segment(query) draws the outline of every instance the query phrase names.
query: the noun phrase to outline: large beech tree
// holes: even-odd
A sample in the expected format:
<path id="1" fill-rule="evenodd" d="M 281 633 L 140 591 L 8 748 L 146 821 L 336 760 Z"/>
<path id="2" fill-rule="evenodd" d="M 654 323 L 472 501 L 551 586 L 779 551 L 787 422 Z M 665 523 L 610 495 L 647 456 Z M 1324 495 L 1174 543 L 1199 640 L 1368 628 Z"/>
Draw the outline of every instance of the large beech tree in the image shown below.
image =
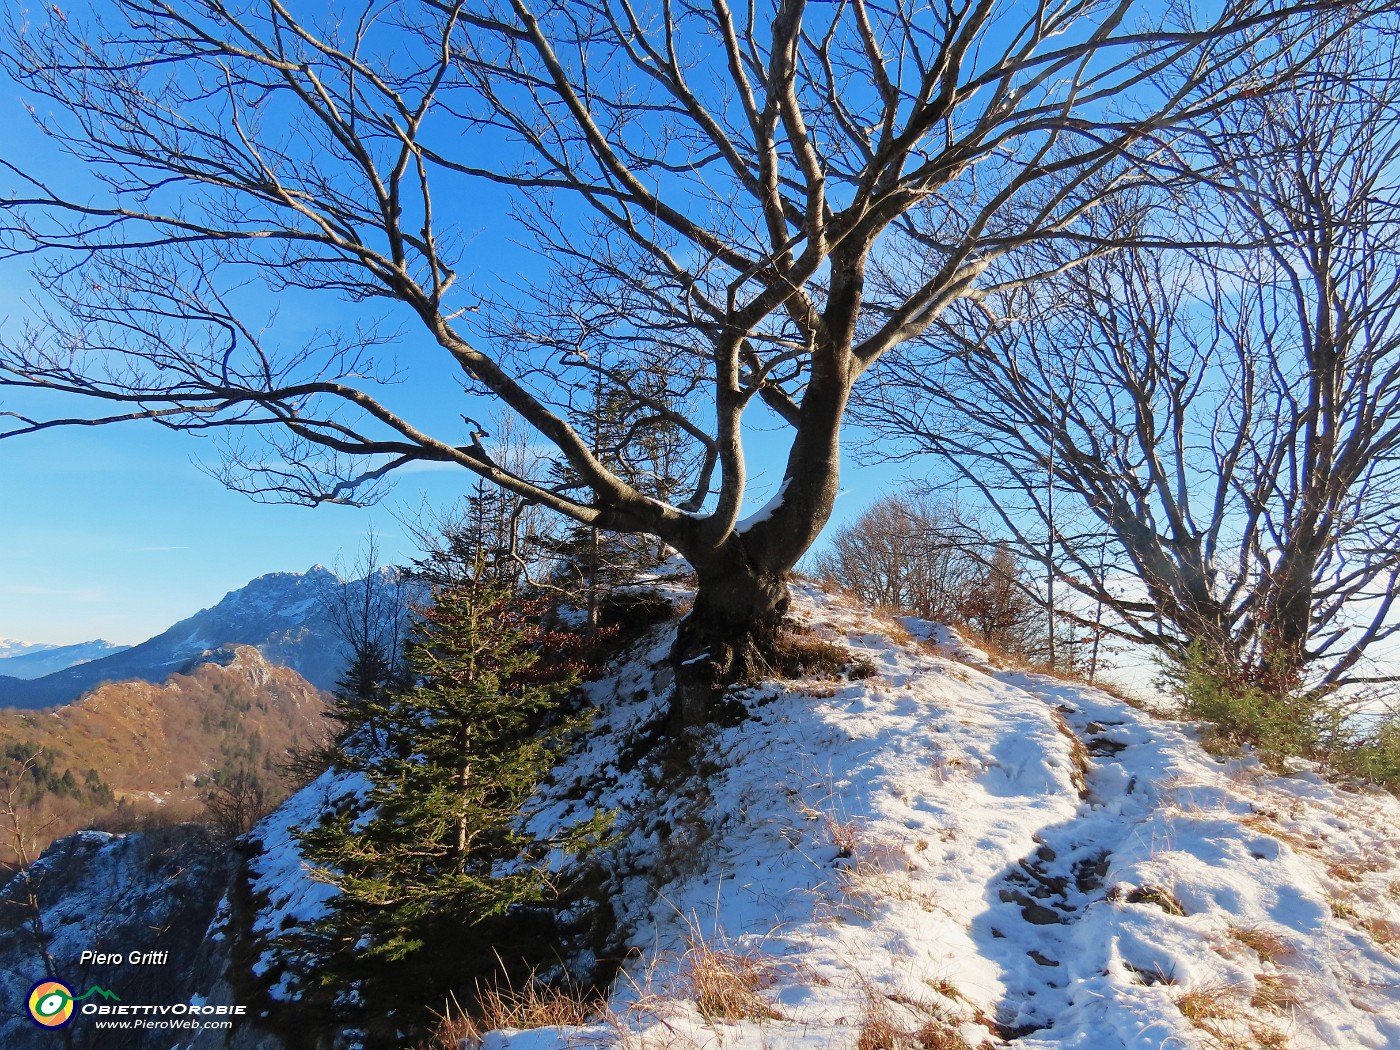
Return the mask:
<path id="1" fill-rule="evenodd" d="M 653 534 L 681 551 L 699 574 L 699 595 L 677 639 L 678 713 L 699 722 L 712 687 L 744 671 L 775 630 L 787 603 L 785 576 L 825 525 L 837 490 L 840 428 L 853 385 L 885 352 L 925 332 L 945 308 L 1039 279 L 1037 247 L 1056 243 L 1055 266 L 1072 266 L 1132 236 L 1132 209 L 1104 210 L 1127 191 L 1172 179 L 1179 129 L 1203 124 L 1242 93 L 1263 97 L 1308 65 L 1311 51 L 1383 2 L 1227 0 L 1197 14 L 1184 5 L 1113 0 L 903 0 L 739 5 L 703 0 L 418 0 L 314 6 L 279 0 L 184 2 L 113 0 L 99 16 L 54 6 L 36 24 L 12 26 L 4 58 L 49 132 L 97 181 L 79 191 L 10 155 L 4 245 L 32 257 L 49 309 L 30 334 L 0 349 L 0 383 L 85 396 L 92 415 L 12 418 L 6 437 L 57 426 L 146 418 L 176 429 L 228 428 L 232 483 L 306 502 L 354 499 L 395 467 L 422 460 L 452 463 L 567 517 L 602 529 Z M 396 411 L 385 350 L 358 318 L 411 325 L 471 394 L 489 397 L 554 447 L 587 489 L 564 491 L 491 460 L 472 421 L 446 431 Z M 600 384 L 616 391 L 641 429 L 660 419 L 682 429 L 698 454 L 681 500 L 662 502 L 607 468 L 574 422 Z M 460 278 L 475 262 L 458 231 L 472 224 L 461 203 L 487 182 L 508 188 L 519 225 L 542 254 L 541 273 L 513 287 Z M 324 295 L 347 326 L 296 342 L 257 316 L 247 282 Z M 746 412 L 785 427 L 786 466 L 774 499 L 747 521 Z M 402 367 L 428 368 L 416 346 Z"/>
<path id="2" fill-rule="evenodd" d="M 1212 181 L 1194 193 L 1158 199 L 1163 208 L 1147 227 L 1160 245 L 1119 250 L 971 309 L 947 310 L 932 338 L 911 342 L 881 362 L 881 382 L 864 387 L 870 422 L 892 439 L 886 452 L 936 453 L 988 498 L 1021 556 L 1041 560 L 1060 585 L 1077 596 L 1078 619 L 1105 608 L 1117 634 L 1181 660 L 1202 646 L 1212 665 L 1238 683 L 1316 692 L 1396 680 L 1368 662 L 1367 653 L 1400 632 L 1394 609 L 1400 591 L 1400 125 L 1400 55 L 1392 16 L 1334 41 L 1285 95 L 1241 98 L 1181 148 Z"/>

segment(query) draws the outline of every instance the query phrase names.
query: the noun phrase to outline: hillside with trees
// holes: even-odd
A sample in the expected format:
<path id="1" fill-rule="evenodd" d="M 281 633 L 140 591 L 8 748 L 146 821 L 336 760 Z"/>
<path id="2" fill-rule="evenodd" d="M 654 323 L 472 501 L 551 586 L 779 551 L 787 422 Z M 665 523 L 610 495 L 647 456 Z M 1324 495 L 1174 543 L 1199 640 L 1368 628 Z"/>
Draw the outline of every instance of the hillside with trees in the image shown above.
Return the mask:
<path id="1" fill-rule="evenodd" d="M 37 447 L 125 425 L 212 440 L 221 482 L 258 500 L 363 507 L 410 471 L 458 478 L 465 511 L 447 526 L 414 518 L 423 556 L 400 572 L 375 575 L 330 618 L 348 648 L 306 646 L 335 685 L 327 744 L 299 763 L 304 786 L 253 827 L 278 750 L 316 739 L 315 698 L 243 650 L 163 686 L 118 685 L 95 710 L 8 716 L 12 842 L 63 807 L 179 802 L 206 776 L 230 850 L 202 830 L 177 832 L 226 882 L 182 936 L 205 987 L 256 1008 L 244 1025 L 193 1037 L 192 1050 L 556 1050 L 570 1046 L 837 1050 L 1325 1050 L 1400 1046 L 1400 672 L 1400 426 L 1400 10 L 1393 0 L 685 2 L 97 0 L 16 15 L 0 27 L 0 68 L 19 89 L 49 152 L 0 154 L 0 264 L 28 270 L 26 324 L 0 326 L 0 450 Z M 150 900 L 155 839 L 82 832 L 11 879 L 8 947 L 56 978 L 90 925 L 133 931 L 142 916 L 72 890 L 90 869 Z M 1152 700 L 1112 691 L 1101 660 L 1115 645 L 1161 670 Z M 909 471 L 880 499 L 852 456 Z M 817 548 L 843 492 L 867 501 Z M 415 584 L 412 628 L 385 590 Z M 301 611 L 271 639 L 301 646 Z M 173 640 L 199 655 L 209 642 L 192 626 Z"/>
<path id="2" fill-rule="evenodd" d="M 245 831 L 289 791 L 284 770 L 293 752 L 312 749 L 326 740 L 326 696 L 291 670 L 270 664 L 252 647 L 229 647 L 202 664 L 159 685 L 136 681 L 101 686 L 73 705 L 32 712 L 0 711 L 0 740 L 5 741 L 4 764 L 0 768 L 0 797 L 9 808 L 0 837 L 0 863 L 11 867 L 17 859 L 17 835 L 29 859 L 36 857 L 51 841 L 82 827 L 118 831 L 203 818 L 209 799 L 257 801 L 256 809 L 236 818 L 233 833 Z"/>

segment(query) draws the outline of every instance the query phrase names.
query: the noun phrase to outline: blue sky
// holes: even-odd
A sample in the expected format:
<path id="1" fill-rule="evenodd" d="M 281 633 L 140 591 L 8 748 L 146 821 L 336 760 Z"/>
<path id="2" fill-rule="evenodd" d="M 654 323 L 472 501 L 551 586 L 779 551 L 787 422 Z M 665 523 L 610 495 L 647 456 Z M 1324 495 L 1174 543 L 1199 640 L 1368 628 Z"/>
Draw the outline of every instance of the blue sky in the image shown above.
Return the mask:
<path id="1" fill-rule="evenodd" d="M 472 478 L 460 469 L 417 469 L 400 475 L 391 496 L 373 509 L 259 503 L 225 488 L 204 470 L 220 463 L 214 441 L 145 424 L 122 424 L 108 427 L 61 429 L 0 443 L 0 637 L 63 644 L 99 637 L 120 643 L 137 643 L 265 572 L 302 571 L 317 563 L 349 568 L 368 534 L 375 533 L 383 561 L 404 561 L 415 553 L 402 522 L 418 519 L 424 507 L 446 510 L 464 493 Z M 462 264 L 463 283 L 507 279 L 527 284 L 531 257 L 514 243 L 502 192 L 478 188 L 456 197 L 457 222 L 468 245 Z M 446 434 L 463 411 L 486 420 L 490 408 L 470 405 L 452 392 L 453 374 L 443 366 L 442 352 L 419 337 L 406 320 L 407 337 L 396 353 L 415 367 L 414 378 L 394 393 L 395 402 L 415 421 L 427 418 Z M 34 128 L 15 84 L 0 80 L 0 150 L 23 159 L 65 190 L 85 183 L 87 177 Z M 774 426 L 751 433 L 749 511 L 763 505 L 776 487 L 788 447 L 788 431 Z M 310 303 L 281 297 L 278 332 L 293 339 L 315 325 L 355 318 L 354 308 L 321 294 Z M 29 312 L 30 280 L 23 260 L 0 263 L 0 326 L 13 334 Z M 902 473 L 902 469 L 857 469 L 849 466 L 835 521 L 848 520 Z M 59 410 L 53 400 L 0 390 L 0 408 L 48 416 Z"/>
<path id="2" fill-rule="evenodd" d="M 444 471 L 408 475 L 388 502 L 372 509 L 326 506 L 314 508 L 259 503 L 223 487 L 198 466 L 215 467 L 220 461 L 212 441 L 142 423 L 93 428 L 59 429 L 0 444 L 0 637 L 63 644 L 100 637 L 119 643 L 139 642 L 263 573 L 304 570 L 317 563 L 353 565 L 366 534 L 376 532 L 385 560 L 403 560 L 413 551 L 396 516 L 410 515 L 424 503 L 449 506 L 458 492 L 459 480 Z M 0 127 L 4 151 L 45 158 L 49 171 L 72 178 L 73 172 L 34 128 L 14 83 L 0 81 Z M 31 284 L 23 261 L 0 264 L 0 324 L 13 333 L 27 314 Z M 0 391 L 0 409 L 54 413 L 53 400 Z"/>
<path id="3" fill-rule="evenodd" d="M 304 570 L 317 563 L 352 567 L 367 533 L 374 532 L 384 561 L 405 561 L 415 550 L 400 521 L 414 519 L 422 507 L 450 508 L 471 481 L 465 472 L 447 468 L 401 472 L 392 494 L 378 506 L 362 509 L 338 506 L 303 507 L 259 503 L 227 489 L 197 466 L 219 461 L 210 441 L 141 424 L 58 431 L 0 443 L 0 483 L 5 510 L 0 516 L 0 637 L 64 644 L 99 637 L 127 645 L 147 638 L 264 572 Z M 838 521 L 856 514 L 894 474 L 851 465 L 837 509 Z M 760 507 L 776 484 L 787 442 L 759 435 L 751 442 L 759 471 L 748 505 Z"/>

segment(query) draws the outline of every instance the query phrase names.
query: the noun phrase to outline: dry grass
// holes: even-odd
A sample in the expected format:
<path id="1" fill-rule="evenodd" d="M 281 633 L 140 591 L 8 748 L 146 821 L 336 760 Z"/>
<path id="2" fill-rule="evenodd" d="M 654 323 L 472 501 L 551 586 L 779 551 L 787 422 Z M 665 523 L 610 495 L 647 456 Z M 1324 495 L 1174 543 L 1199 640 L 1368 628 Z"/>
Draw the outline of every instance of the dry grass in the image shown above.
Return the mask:
<path id="1" fill-rule="evenodd" d="M 922 1050 L 972 1050 L 956 1028 L 944 1022 L 930 1021 L 921 1027 L 914 1035 L 915 1045 Z"/>
<path id="2" fill-rule="evenodd" d="M 821 815 L 825 829 L 833 845 L 837 847 L 841 858 L 850 858 L 855 855 L 862 828 L 861 823 L 857 820 L 840 821 L 832 814 L 828 812 Z"/>
<path id="3" fill-rule="evenodd" d="M 870 996 L 862 1019 L 855 1050 L 904 1050 L 911 1045 L 911 1035 L 899 1022 L 894 1013 L 880 996 Z"/>
<path id="4" fill-rule="evenodd" d="M 1257 1050 L 1289 1050 L 1289 1045 L 1286 1036 L 1282 1033 L 1272 1029 L 1257 1026 L 1252 1028 L 1252 1032 Z"/>
<path id="5" fill-rule="evenodd" d="M 428 1040 L 420 1045 L 420 1050 L 457 1050 L 464 1045 L 473 1045 L 482 1038 L 484 1030 L 480 1025 L 457 1006 L 454 1002 L 446 1007 L 444 1013 L 438 1016 L 439 1020 Z"/>
<path id="6" fill-rule="evenodd" d="M 1192 1025 L 1206 1033 L 1221 1050 L 1247 1050 L 1250 1044 L 1242 1041 L 1232 1025 L 1226 1024 L 1238 1013 L 1238 1001 L 1235 988 L 1224 984 L 1207 984 L 1194 987 L 1185 991 L 1176 998 L 1175 1003 L 1181 1013 Z"/>
<path id="7" fill-rule="evenodd" d="M 1087 779 L 1090 767 L 1088 752 L 1082 740 L 1070 727 L 1061 713 L 1053 708 L 1049 708 L 1052 721 L 1058 731 L 1068 740 L 1070 748 L 1071 766 L 1070 777 L 1075 790 L 1082 799 L 1087 798 L 1088 792 Z"/>
<path id="8" fill-rule="evenodd" d="M 478 993 L 475 1015 L 469 1015 L 454 998 L 445 1008 L 424 1050 L 456 1050 L 465 1043 L 470 1044 L 480 1040 L 486 1032 L 501 1029 L 526 1030 L 554 1026 L 582 1026 L 596 1019 L 605 1008 L 605 1003 L 574 989 L 562 989 L 530 981 L 523 989 L 487 988 Z"/>
<path id="9" fill-rule="evenodd" d="M 1250 999 L 1250 1004 L 1257 1009 L 1283 1014 L 1290 1013 L 1299 1006 L 1300 1002 L 1286 978 L 1276 973 L 1262 973 L 1255 976 L 1256 988 Z"/>
<path id="10" fill-rule="evenodd" d="M 1257 813 L 1242 817 L 1239 822 L 1243 825 L 1271 837 L 1288 845 L 1296 851 L 1301 850 L 1318 851 L 1321 847 L 1317 844 L 1303 839 L 1284 830 L 1272 821 L 1267 813 Z"/>
<path id="11" fill-rule="evenodd" d="M 1374 916 L 1359 918 L 1357 925 L 1369 935 L 1373 941 L 1381 947 L 1393 953 L 1400 950 L 1400 925 L 1380 917 Z"/>
<path id="12" fill-rule="evenodd" d="M 855 659 L 849 650 L 844 646 L 812 636 L 804 629 L 786 625 L 779 633 L 771 654 L 769 671 L 775 676 L 783 679 L 806 678 L 836 678 L 855 663 Z"/>
<path id="13" fill-rule="evenodd" d="M 1184 1017 L 1207 1036 L 1213 1050 L 1289 1050 L 1285 1035 L 1265 1024 L 1241 1017 L 1238 989 L 1226 983 L 1197 985 L 1176 997 L 1176 1005 Z M 1281 990 L 1278 1006 L 1290 1001 Z M 1254 1002 L 1261 994 L 1257 989 L 1251 1003 L 1262 1007 L 1263 1002 Z M 1261 990 L 1267 980 L 1260 983 Z"/>
<path id="14" fill-rule="evenodd" d="M 885 635 L 894 644 L 901 647 L 913 647 L 917 642 L 905 626 L 897 618 L 907 614 L 886 606 L 877 606 L 873 611 L 875 615 L 876 625 L 881 633 Z"/>
<path id="15" fill-rule="evenodd" d="M 1330 902 L 1330 912 L 1334 918 L 1346 921 L 1354 921 L 1360 918 L 1353 901 L 1340 896 L 1332 898 Z"/>
<path id="16" fill-rule="evenodd" d="M 1373 861 L 1336 861 L 1328 864 L 1327 871 L 1334 879 L 1355 883 L 1361 882 L 1366 875 L 1382 869 L 1383 865 Z"/>
<path id="17" fill-rule="evenodd" d="M 1023 656 L 1007 650 L 1001 647 L 964 623 L 951 623 L 947 625 L 955 631 L 957 635 L 969 649 L 979 650 L 986 654 L 988 663 L 991 667 L 1001 670 L 1041 672 L 1049 673 L 1043 664 L 1031 662 Z"/>
<path id="18" fill-rule="evenodd" d="M 679 963 L 685 996 L 695 1002 L 697 1009 L 707 1020 L 736 1021 L 747 1019 L 781 1019 L 782 1015 L 758 992 L 772 986 L 779 974 L 773 959 L 754 951 L 744 952 L 712 944 L 700 938 L 693 927 L 687 937 L 687 948 Z"/>
<path id="19" fill-rule="evenodd" d="M 925 983 L 936 992 L 951 1000 L 960 1001 L 965 998 L 958 988 L 948 978 L 940 977 L 938 978 L 925 978 Z"/>
<path id="20" fill-rule="evenodd" d="M 873 914 L 882 902 L 895 901 L 918 904 L 921 909 L 928 912 L 937 910 L 937 899 L 933 894 L 918 890 L 907 873 L 889 871 L 874 861 L 864 860 L 844 868 L 838 873 L 838 885 L 845 902 L 862 915 Z"/>
<path id="21" fill-rule="evenodd" d="M 878 674 L 878 668 L 868 657 L 858 657 L 853 660 L 847 673 L 847 677 L 852 681 L 864 680 L 874 677 Z"/>
<path id="22" fill-rule="evenodd" d="M 1171 915 L 1180 917 L 1185 915 L 1185 909 L 1169 890 L 1157 886 L 1147 885 L 1130 890 L 1121 896 L 1122 900 L 1130 904 L 1149 904 L 1154 905 Z M 1118 895 L 1110 892 L 1109 899 L 1116 899 Z"/>
<path id="23" fill-rule="evenodd" d="M 969 648 L 980 650 L 987 655 L 989 664 L 996 669 L 1047 675 L 1061 680 L 1086 686 L 1103 692 L 1135 709 L 1160 716 L 1161 712 L 1153 709 L 1150 702 L 1119 683 L 1098 675 L 1091 678 L 1086 671 L 1070 666 L 1053 666 L 1045 659 L 1031 657 L 1007 648 L 990 639 L 965 622 L 951 620 L 948 624 Z"/>
<path id="24" fill-rule="evenodd" d="M 712 944 L 705 939 L 698 916 L 682 917 L 686 926 L 685 949 L 678 957 L 670 952 L 651 956 L 645 965 L 624 967 L 618 979 L 628 988 L 626 1009 L 621 1012 L 606 1011 L 597 1021 L 611 1029 L 612 1041 L 607 1044 L 622 1050 L 701 1050 L 727 1044 L 728 1038 L 717 1025 L 742 1021 L 780 1021 L 786 1019 L 761 993 L 781 980 L 794 979 L 812 986 L 829 986 L 830 980 L 799 962 L 780 960 L 757 949 L 742 950 L 720 939 Z M 672 1025 L 667 1018 L 690 1017 L 692 1008 L 706 1020 L 711 1032 L 694 1037 Z M 777 1048 L 760 1026 L 759 1046 Z M 634 958 L 646 954 L 634 948 Z"/>
<path id="25" fill-rule="evenodd" d="M 1255 952 L 1258 957 L 1265 962 L 1274 963 L 1279 959 L 1292 954 L 1293 948 L 1279 936 L 1261 927 L 1231 927 L 1227 934 L 1234 940 Z"/>
<path id="26" fill-rule="evenodd" d="M 973 1050 L 964 1039 L 955 1024 L 941 1016 L 936 1009 L 925 1004 L 901 1001 L 913 1009 L 931 1016 L 915 1029 L 900 1021 L 886 997 L 872 991 L 867 993 L 867 1004 L 856 1042 L 856 1050 Z"/>
<path id="27" fill-rule="evenodd" d="M 1203 1027 L 1208 1023 L 1232 1016 L 1236 1011 L 1237 996 L 1234 987 L 1224 984 L 1202 984 L 1184 991 L 1176 999 L 1176 1005 L 1185 1018 L 1198 1027 Z"/>

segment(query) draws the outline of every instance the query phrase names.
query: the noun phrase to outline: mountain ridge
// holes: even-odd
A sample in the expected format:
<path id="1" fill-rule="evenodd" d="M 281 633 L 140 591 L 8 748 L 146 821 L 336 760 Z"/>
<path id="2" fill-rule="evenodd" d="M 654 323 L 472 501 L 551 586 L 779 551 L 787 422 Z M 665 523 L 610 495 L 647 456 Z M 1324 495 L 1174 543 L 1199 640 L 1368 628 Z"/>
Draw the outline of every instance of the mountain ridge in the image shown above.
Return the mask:
<path id="1" fill-rule="evenodd" d="M 259 649 L 270 662 L 293 669 L 318 688 L 330 691 L 343 667 L 345 646 L 334 624 L 333 604 L 344 587 L 365 587 L 365 580 L 348 583 L 319 563 L 304 573 L 276 572 L 265 574 L 224 595 L 220 601 L 179 621 L 157 635 L 127 649 L 30 679 L 6 673 L 6 659 L 0 659 L 0 708 L 34 709 L 71 703 L 101 684 L 136 680 L 156 683 L 225 645 L 251 645 Z"/>
<path id="2" fill-rule="evenodd" d="M 60 645 L 44 643 L 19 643 L 26 647 L 26 651 L 15 654 L 0 654 L 0 677 L 32 680 L 127 650 L 132 647 L 110 642 L 101 638 L 68 645 Z"/>
<path id="3" fill-rule="evenodd" d="M 0 659 L 11 658 L 58 647 L 56 643 L 36 643 L 0 637 Z"/>
<path id="4" fill-rule="evenodd" d="M 204 655 L 158 684 L 139 679 L 102 685 L 72 704 L 42 711 L 0 710 L 0 736 L 11 763 L 33 757 L 38 771 L 19 798 L 32 847 L 84 826 L 103 825 L 155 811 L 188 819 L 200 814 L 209 776 L 246 767 L 273 782 L 292 751 L 321 744 L 328 729 L 322 716 L 328 698 L 293 670 L 270 662 L 253 646 L 228 645 Z M 12 862 L 5 844 L 0 844 L 0 863 Z"/>

